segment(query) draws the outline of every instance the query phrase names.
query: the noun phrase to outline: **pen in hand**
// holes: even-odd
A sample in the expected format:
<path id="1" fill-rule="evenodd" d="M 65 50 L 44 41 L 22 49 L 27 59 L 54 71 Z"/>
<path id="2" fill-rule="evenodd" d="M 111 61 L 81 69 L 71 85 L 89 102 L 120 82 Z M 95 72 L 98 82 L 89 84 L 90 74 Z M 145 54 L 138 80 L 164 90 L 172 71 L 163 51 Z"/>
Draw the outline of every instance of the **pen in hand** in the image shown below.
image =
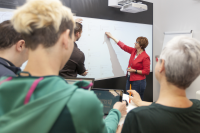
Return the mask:
<path id="1" fill-rule="evenodd" d="M 129 104 L 131 100 L 129 97 Z M 130 91 L 131 89 L 131 83 L 130 85 Z M 129 96 L 131 96 L 131 93 L 129 93 Z"/>

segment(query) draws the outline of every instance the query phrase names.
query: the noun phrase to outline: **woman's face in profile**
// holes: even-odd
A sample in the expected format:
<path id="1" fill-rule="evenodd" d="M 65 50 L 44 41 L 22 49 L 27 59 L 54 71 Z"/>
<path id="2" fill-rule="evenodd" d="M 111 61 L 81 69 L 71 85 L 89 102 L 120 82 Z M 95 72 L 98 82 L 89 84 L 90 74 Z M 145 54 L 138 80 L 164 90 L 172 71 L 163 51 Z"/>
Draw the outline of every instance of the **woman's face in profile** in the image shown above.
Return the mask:
<path id="1" fill-rule="evenodd" d="M 140 48 L 139 42 L 136 41 L 134 44 L 135 44 L 135 48 L 137 49 Z"/>

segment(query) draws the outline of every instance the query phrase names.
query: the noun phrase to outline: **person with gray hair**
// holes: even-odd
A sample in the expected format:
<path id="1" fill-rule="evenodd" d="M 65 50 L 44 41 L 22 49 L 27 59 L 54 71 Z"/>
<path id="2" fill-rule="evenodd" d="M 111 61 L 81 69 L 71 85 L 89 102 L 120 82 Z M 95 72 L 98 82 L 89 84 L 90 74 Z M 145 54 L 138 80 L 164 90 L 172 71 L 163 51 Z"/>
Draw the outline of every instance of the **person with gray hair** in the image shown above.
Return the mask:
<path id="1" fill-rule="evenodd" d="M 148 102 L 142 101 L 138 93 L 133 90 L 127 91 L 133 95 L 129 97 L 137 106 L 143 106 L 137 108 L 130 111 L 127 116 L 122 130 L 122 133 L 171 133 L 200 133 L 200 100 L 188 99 L 186 96 L 186 90 L 199 75 L 200 73 L 200 42 L 195 39 L 188 37 L 180 36 L 174 38 L 170 41 L 168 43 L 161 53 L 160 58 L 158 58 L 157 63 L 155 69 L 155 75 L 160 84 L 160 93 L 159 97 L 157 101 L 152 103 Z"/>

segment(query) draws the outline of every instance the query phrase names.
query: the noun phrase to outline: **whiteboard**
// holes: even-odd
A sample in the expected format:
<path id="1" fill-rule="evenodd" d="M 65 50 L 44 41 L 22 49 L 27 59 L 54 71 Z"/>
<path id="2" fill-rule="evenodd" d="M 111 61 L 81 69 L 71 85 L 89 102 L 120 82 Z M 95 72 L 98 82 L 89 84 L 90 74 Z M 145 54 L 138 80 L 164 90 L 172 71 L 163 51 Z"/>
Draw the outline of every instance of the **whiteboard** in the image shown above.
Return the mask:
<path id="1" fill-rule="evenodd" d="M 12 18 L 14 10 L 12 9 L 0 8 L 0 23 L 1 23 L 6 20 L 10 20 Z"/>
<path id="2" fill-rule="evenodd" d="M 105 79 L 110 78 L 117 77 L 121 77 L 126 75 L 128 65 L 131 54 L 128 53 L 122 50 L 112 39 L 108 39 L 104 32 L 111 32 L 112 35 L 130 47 L 134 47 L 137 37 L 142 36 L 147 37 L 149 43 L 146 49 L 145 49 L 150 58 L 151 61 L 152 62 L 152 25 L 135 23 L 126 22 L 109 20 L 100 19 L 83 17 L 79 16 L 75 16 L 83 19 L 83 30 L 81 38 L 76 42 L 79 48 L 85 55 L 85 66 L 88 71 L 86 78 L 95 78 L 95 80 Z M 152 63 L 151 63 L 150 70 L 152 73 Z M 79 75 L 78 77 L 83 77 Z"/>
<path id="3" fill-rule="evenodd" d="M 172 39 L 177 36 L 185 36 L 192 37 L 192 30 L 188 31 L 176 32 L 165 32 L 164 34 L 164 38 L 163 45 L 162 49 L 164 49 L 164 48 L 168 42 Z"/>

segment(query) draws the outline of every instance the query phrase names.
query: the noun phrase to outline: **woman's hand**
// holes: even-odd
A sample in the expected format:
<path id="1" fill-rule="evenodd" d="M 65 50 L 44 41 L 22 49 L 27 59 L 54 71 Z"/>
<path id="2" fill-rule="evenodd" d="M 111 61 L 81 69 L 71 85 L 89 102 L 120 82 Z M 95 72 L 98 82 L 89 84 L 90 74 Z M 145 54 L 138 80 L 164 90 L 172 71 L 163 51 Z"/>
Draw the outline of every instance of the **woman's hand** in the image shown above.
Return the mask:
<path id="1" fill-rule="evenodd" d="M 141 97 L 140 97 L 139 93 L 134 90 L 127 90 L 127 92 L 132 94 L 132 98 L 130 95 L 129 98 L 138 106 L 148 106 L 152 104 L 152 102 L 150 102 L 142 101 Z"/>
<path id="2" fill-rule="evenodd" d="M 119 40 L 113 37 L 111 33 L 110 32 L 106 32 L 104 33 L 108 36 L 106 37 L 113 39 L 117 44 L 119 41 Z"/>
<path id="3" fill-rule="evenodd" d="M 129 97 L 133 102 L 134 103 L 138 106 L 140 106 L 140 104 L 142 101 L 140 96 L 139 93 L 134 90 L 127 90 L 128 93 L 131 93 L 132 97 L 130 95 Z"/>
<path id="4" fill-rule="evenodd" d="M 105 32 L 105 34 L 106 34 L 108 38 L 113 38 L 112 34 L 109 32 Z"/>
<path id="5" fill-rule="evenodd" d="M 132 72 L 132 73 L 137 71 L 134 69 L 127 69 L 128 72 Z"/>

